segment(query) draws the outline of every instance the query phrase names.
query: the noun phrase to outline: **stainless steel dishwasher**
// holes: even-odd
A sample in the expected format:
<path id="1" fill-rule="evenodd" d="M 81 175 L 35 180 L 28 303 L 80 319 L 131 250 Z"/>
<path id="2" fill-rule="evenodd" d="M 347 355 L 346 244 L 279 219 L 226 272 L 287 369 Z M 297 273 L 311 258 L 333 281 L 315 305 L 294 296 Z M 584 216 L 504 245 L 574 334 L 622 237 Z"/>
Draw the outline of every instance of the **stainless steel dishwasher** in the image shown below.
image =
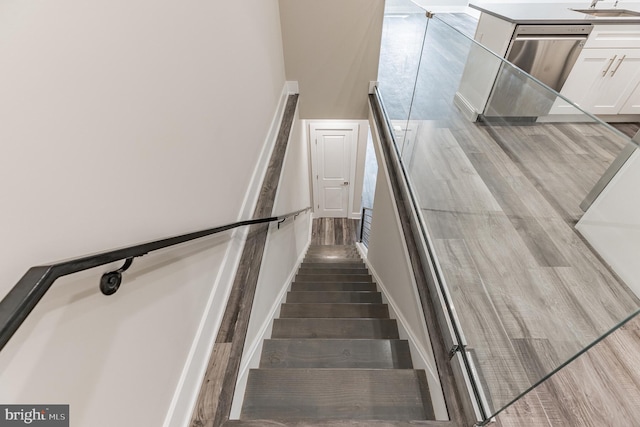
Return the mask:
<path id="1" fill-rule="evenodd" d="M 553 89 L 559 92 L 564 84 L 583 47 L 588 36 L 592 29 L 592 25 L 521 25 L 516 27 L 506 55 L 508 61 Z M 547 114 L 555 101 L 556 96 L 542 88 L 530 79 L 517 72 L 507 65 L 502 65 L 500 69 L 483 115 L 490 117 L 507 117 L 533 120 L 537 117 Z"/>

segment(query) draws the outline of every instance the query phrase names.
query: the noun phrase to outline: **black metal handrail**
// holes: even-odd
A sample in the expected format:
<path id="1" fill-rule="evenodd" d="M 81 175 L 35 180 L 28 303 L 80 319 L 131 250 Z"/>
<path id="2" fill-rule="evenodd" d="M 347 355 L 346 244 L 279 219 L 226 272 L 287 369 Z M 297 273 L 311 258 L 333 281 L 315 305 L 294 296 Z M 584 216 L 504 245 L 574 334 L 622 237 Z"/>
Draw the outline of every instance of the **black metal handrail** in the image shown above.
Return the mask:
<path id="1" fill-rule="evenodd" d="M 126 260 L 122 268 L 112 272 L 105 273 L 102 277 L 100 283 L 100 289 L 106 295 L 110 295 L 116 292 L 121 283 L 123 272 L 130 267 L 134 258 L 162 249 L 240 227 L 277 221 L 280 223 L 289 218 L 294 217 L 312 208 L 307 207 L 297 211 L 279 216 L 247 220 L 190 233 L 91 255 L 85 256 L 47 265 L 32 267 L 25 274 L 4 298 L 0 302 L 0 350 L 2 349 L 56 280 L 61 277 L 103 265 L 122 260 Z"/>

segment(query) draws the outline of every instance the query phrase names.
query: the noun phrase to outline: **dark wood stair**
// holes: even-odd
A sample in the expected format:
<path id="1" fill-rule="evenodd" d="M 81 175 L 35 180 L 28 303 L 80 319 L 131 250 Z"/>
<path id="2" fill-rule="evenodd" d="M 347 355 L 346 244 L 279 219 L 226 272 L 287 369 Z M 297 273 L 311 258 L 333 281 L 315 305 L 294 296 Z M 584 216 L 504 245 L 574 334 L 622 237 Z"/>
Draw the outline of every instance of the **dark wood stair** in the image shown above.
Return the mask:
<path id="1" fill-rule="evenodd" d="M 272 338 L 328 338 L 361 339 L 399 339 L 397 324 L 395 320 L 391 319 L 324 319 L 302 318 L 300 319 L 274 319 L 272 334 Z"/>
<path id="2" fill-rule="evenodd" d="M 407 340 L 389 339 L 265 339 L 259 368 L 340 368 L 391 369 L 412 369 L 413 367 Z"/>
<path id="3" fill-rule="evenodd" d="M 428 415 L 426 411 L 423 397 L 427 391 L 425 371 L 402 369 L 307 369 L 290 368 L 286 369 L 257 369 L 250 372 L 241 419 L 254 419 L 258 418 L 275 419 L 286 418 L 303 419 L 389 419 L 393 420 L 412 419 L 425 419 Z"/>
<path id="4" fill-rule="evenodd" d="M 239 422 L 264 421 L 265 425 L 287 421 L 298 423 L 302 420 L 324 422 L 352 420 L 376 425 L 385 420 L 390 422 L 421 421 L 434 419 L 425 372 L 421 370 L 414 370 L 407 341 L 399 339 L 396 321 L 389 318 L 389 311 L 354 246 L 311 246 L 281 309 L 280 318 L 274 320 L 271 338 L 264 341 L 259 368 L 250 371 Z"/>
<path id="5" fill-rule="evenodd" d="M 292 284 L 291 291 L 369 291 L 376 292 L 377 289 L 374 283 L 370 282 L 293 282 Z"/>
<path id="6" fill-rule="evenodd" d="M 365 291 L 346 291 L 305 291 L 289 292 L 287 299 L 287 303 L 309 303 L 313 302 L 318 303 L 382 303 L 381 295 L 379 292 Z"/>

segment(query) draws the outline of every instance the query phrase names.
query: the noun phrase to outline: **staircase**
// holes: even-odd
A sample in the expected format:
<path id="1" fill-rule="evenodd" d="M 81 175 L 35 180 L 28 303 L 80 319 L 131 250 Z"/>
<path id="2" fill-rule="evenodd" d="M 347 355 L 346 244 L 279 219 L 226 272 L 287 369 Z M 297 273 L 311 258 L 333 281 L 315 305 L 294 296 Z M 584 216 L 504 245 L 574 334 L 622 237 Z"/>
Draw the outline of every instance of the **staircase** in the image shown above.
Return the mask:
<path id="1" fill-rule="evenodd" d="M 424 370 L 414 370 L 407 341 L 399 339 L 396 321 L 389 318 L 388 309 L 354 246 L 311 246 L 281 309 L 280 318 L 274 320 L 272 338 L 265 340 L 259 368 L 250 371 L 240 420 L 433 420 L 434 416 Z"/>

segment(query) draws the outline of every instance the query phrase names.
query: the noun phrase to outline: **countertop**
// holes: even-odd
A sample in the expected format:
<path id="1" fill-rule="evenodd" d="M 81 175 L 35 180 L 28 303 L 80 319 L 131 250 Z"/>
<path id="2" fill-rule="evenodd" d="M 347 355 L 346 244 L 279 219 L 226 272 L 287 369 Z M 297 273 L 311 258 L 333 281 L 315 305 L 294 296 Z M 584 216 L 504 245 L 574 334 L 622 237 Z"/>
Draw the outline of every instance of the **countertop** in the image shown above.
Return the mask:
<path id="1" fill-rule="evenodd" d="M 469 4 L 470 7 L 512 23 L 519 24 L 640 24 L 640 16 L 634 17 L 596 17 L 571 10 L 572 9 L 589 9 L 590 0 L 585 0 L 584 2 L 560 3 L 493 3 L 476 1 Z M 619 1 L 617 9 L 640 12 L 640 2 Z M 599 2 L 595 9 L 613 9 L 613 2 Z"/>

